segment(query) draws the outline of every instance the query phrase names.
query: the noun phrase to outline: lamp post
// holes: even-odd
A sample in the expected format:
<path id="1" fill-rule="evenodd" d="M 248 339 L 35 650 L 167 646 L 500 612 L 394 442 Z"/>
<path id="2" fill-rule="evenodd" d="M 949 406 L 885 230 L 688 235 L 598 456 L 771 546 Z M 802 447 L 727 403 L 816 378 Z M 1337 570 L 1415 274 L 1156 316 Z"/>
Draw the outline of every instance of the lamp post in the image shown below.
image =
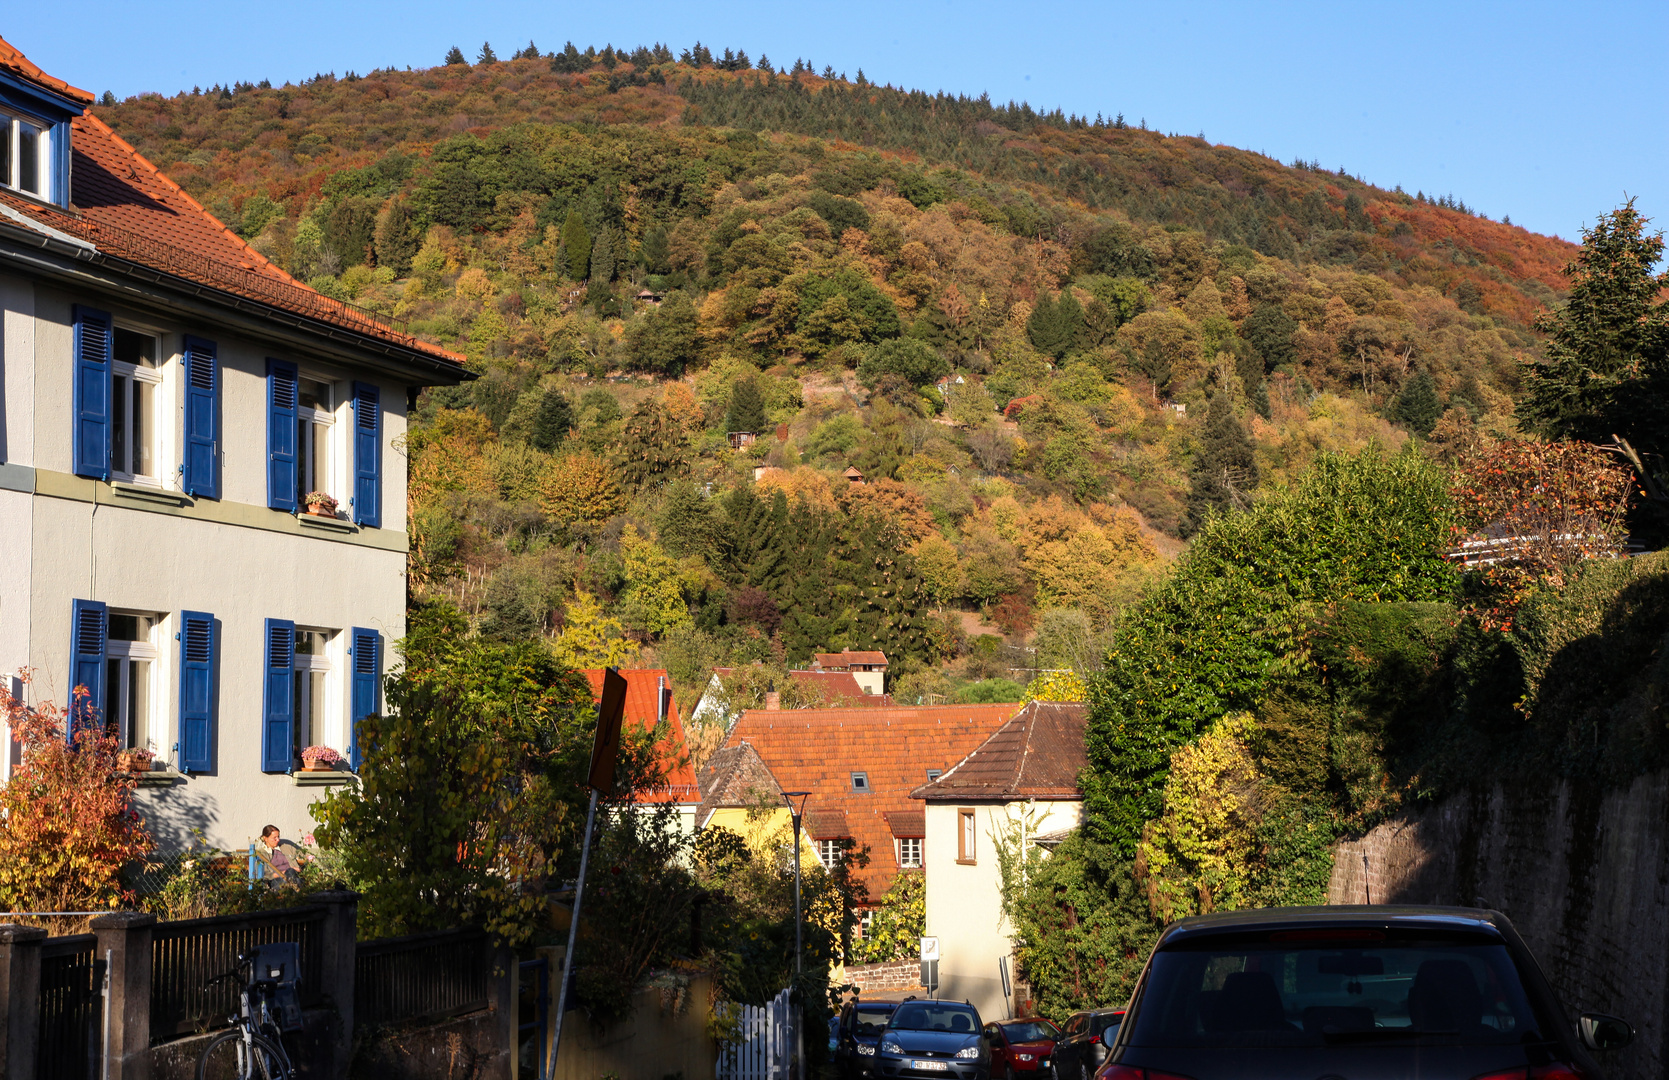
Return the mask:
<path id="1" fill-rule="evenodd" d="M 811 793 L 806 791 L 783 792 L 789 806 L 793 825 L 795 884 L 795 969 L 797 989 L 803 972 L 801 898 L 801 847 L 799 842 L 805 807 Z M 795 1023 L 797 1076 L 804 1080 L 803 1024 L 804 1012 L 802 1007 L 799 1022 Z"/>

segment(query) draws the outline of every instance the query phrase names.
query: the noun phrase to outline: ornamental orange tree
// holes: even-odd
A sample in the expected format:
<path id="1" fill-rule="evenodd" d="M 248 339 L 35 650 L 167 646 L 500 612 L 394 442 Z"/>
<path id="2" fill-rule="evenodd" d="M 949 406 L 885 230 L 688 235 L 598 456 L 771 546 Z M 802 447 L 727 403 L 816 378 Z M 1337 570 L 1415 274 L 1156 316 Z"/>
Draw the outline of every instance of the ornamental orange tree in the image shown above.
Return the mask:
<path id="1" fill-rule="evenodd" d="M 1556 442 L 1506 440 L 1463 456 L 1457 464 L 1451 494 L 1458 515 L 1450 528 L 1453 542 L 1480 576 L 1484 591 L 1471 609 L 1485 629 L 1511 630 L 1515 612 L 1535 586 L 1562 587 L 1570 570 L 1584 560 L 1620 556 L 1626 533 L 1625 519 L 1634 486 L 1632 472 L 1601 448 L 1581 441 Z"/>
<path id="2" fill-rule="evenodd" d="M 21 760 L 0 790 L 0 907 L 14 911 L 87 911 L 117 907 L 133 899 L 120 882 L 121 867 L 150 853 L 153 841 L 130 799 L 132 781 L 118 772 L 119 741 L 107 733 L 100 717 L 77 722 L 73 741 L 64 737 L 71 713 L 49 702 L 33 708 L 0 689 L 0 705 L 13 738 L 21 743 Z M 87 689 L 77 686 L 75 713 L 85 712 Z"/>

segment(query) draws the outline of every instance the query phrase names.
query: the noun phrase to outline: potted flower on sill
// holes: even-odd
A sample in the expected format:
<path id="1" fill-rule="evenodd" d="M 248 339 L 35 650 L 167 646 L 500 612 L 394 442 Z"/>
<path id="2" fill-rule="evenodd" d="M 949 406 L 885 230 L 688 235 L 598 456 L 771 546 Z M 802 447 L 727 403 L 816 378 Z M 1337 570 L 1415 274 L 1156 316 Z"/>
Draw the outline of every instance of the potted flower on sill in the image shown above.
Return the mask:
<path id="1" fill-rule="evenodd" d="M 303 496 L 303 503 L 306 509 L 306 513 L 312 516 L 329 517 L 335 517 L 338 509 L 338 501 L 325 491 L 310 491 Z"/>
<path id="2" fill-rule="evenodd" d="M 154 753 L 146 749 L 138 748 L 130 748 L 120 752 L 118 756 L 118 766 L 121 771 L 131 773 L 147 772 L 151 770 Z"/>
<path id="3" fill-rule="evenodd" d="M 304 748 L 301 753 L 305 771 L 333 771 L 342 760 L 342 756 L 332 747 L 316 745 Z"/>

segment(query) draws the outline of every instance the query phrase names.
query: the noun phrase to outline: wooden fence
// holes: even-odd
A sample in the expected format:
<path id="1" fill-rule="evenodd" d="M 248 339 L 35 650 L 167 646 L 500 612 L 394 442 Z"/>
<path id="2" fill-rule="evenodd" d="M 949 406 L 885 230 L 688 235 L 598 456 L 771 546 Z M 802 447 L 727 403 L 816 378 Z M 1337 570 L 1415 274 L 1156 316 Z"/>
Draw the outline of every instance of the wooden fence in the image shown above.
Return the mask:
<path id="1" fill-rule="evenodd" d="M 181 1035 L 226 1026 L 238 1009 L 239 979 L 229 979 L 205 986 L 208 981 L 235 968 L 237 957 L 259 945 L 291 941 L 300 944 L 302 980 L 300 986 L 301 1005 L 308 1009 L 322 1002 L 321 971 L 322 925 L 327 914 L 323 906 L 311 905 L 245 915 L 223 916 L 156 924 L 153 934 L 150 1018 L 150 1036 L 153 1046 Z"/>
<path id="2" fill-rule="evenodd" d="M 720 1080 L 788 1080 L 795 1049 L 795 1023 L 799 1012 L 790 1004 L 790 991 L 785 989 L 763 1007 L 743 1006 L 741 1010 L 741 1036 L 739 1041 L 724 1048 L 717 1063 L 717 1074 Z"/>
<path id="3" fill-rule="evenodd" d="M 493 952 L 488 935 L 478 930 L 454 930 L 361 942 L 356 948 L 354 993 L 356 1025 L 368 1027 L 433 1021 L 487 1008 L 490 999 Z"/>
<path id="4" fill-rule="evenodd" d="M 106 965 L 97 952 L 97 937 L 93 933 L 48 939 L 42 946 L 38 999 L 36 1077 L 40 1080 L 92 1080 L 99 1059 L 100 1009 Z"/>

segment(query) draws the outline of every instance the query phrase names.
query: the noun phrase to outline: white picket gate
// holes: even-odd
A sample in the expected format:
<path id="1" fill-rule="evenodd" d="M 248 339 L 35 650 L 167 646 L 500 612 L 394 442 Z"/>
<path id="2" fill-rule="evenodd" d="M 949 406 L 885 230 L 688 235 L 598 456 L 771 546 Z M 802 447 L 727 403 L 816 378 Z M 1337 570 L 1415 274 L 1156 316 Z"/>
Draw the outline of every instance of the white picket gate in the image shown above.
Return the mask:
<path id="1" fill-rule="evenodd" d="M 785 989 L 763 1007 L 741 1006 L 740 1040 L 722 1051 L 717 1063 L 718 1080 L 789 1080 L 795 1049 L 795 1026 L 797 1011 L 790 1006 L 790 991 Z"/>

